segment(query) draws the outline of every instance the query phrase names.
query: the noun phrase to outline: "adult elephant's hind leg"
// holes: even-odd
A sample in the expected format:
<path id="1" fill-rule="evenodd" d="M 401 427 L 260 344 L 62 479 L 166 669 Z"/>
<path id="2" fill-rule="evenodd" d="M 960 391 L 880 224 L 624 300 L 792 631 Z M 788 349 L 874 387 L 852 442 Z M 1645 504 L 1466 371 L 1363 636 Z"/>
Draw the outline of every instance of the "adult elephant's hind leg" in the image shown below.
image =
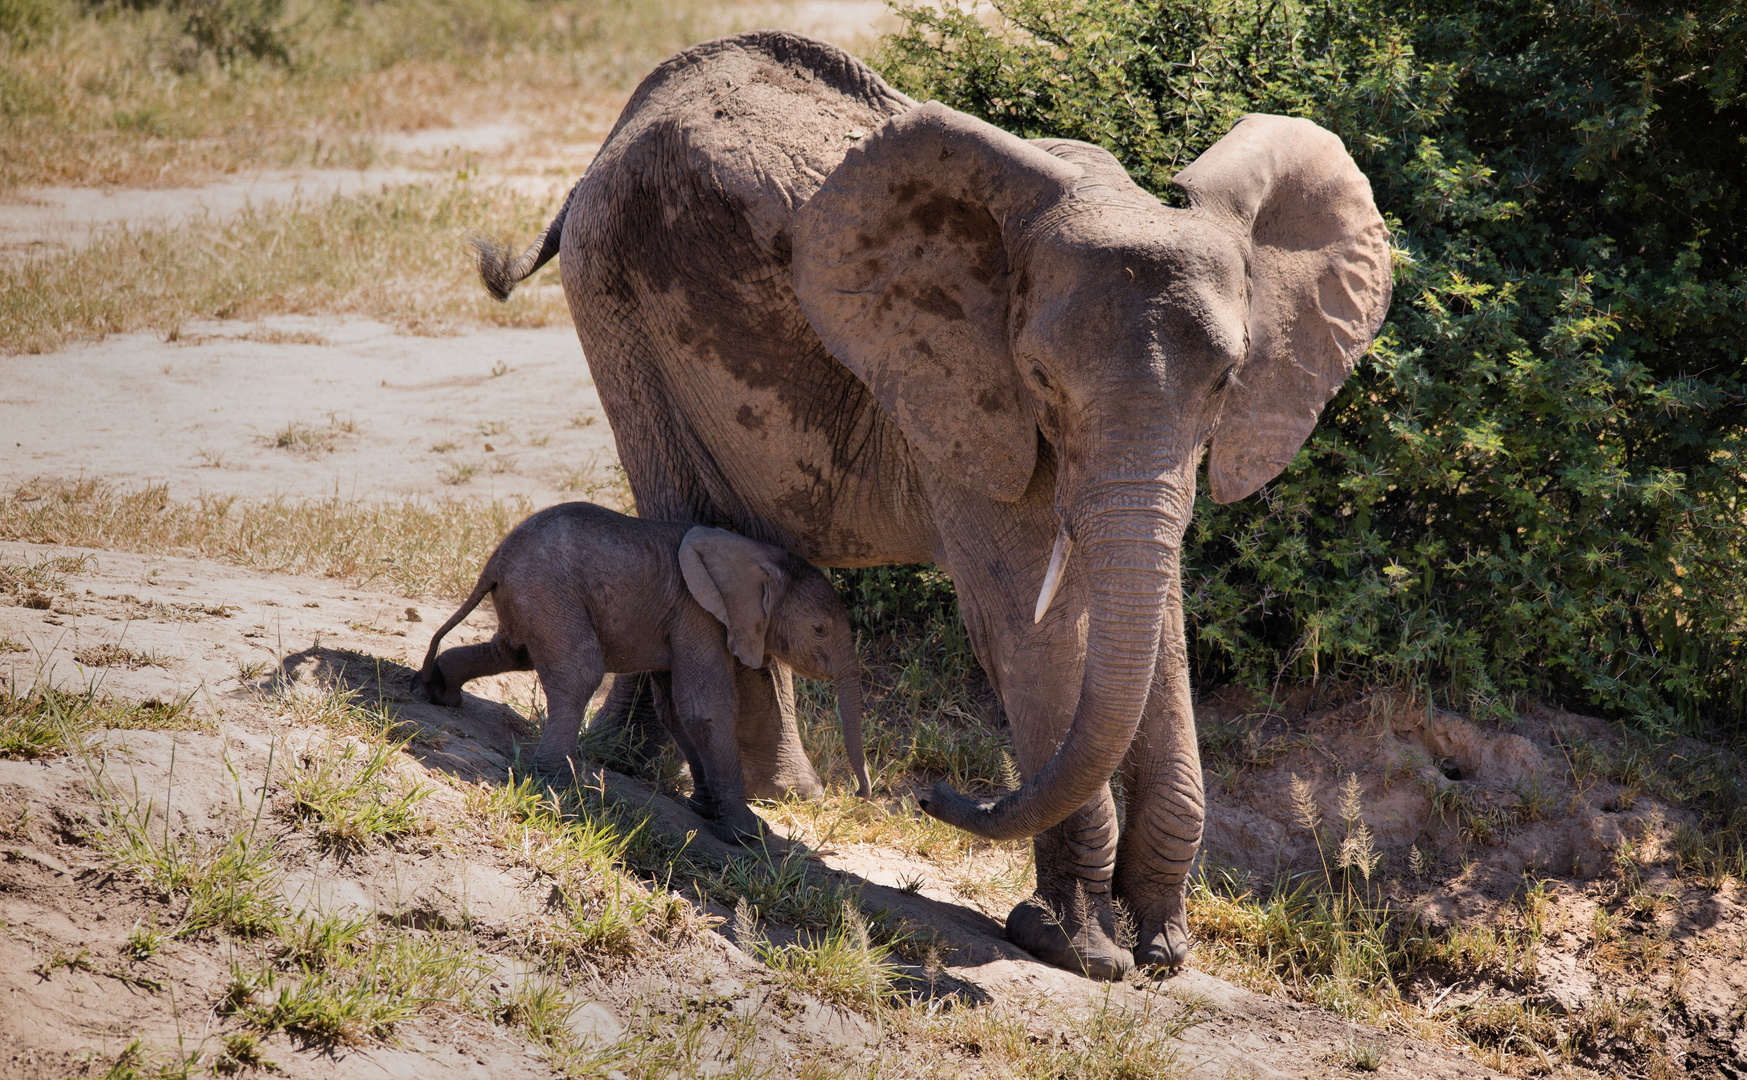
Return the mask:
<path id="1" fill-rule="evenodd" d="M 660 716 L 649 673 L 616 675 L 605 700 L 590 724 L 591 742 L 601 753 L 608 767 L 633 775 L 645 775 L 667 743 L 668 733 Z"/>
<path id="2" fill-rule="evenodd" d="M 1205 801 L 1183 640 L 1181 612 L 1168 612 L 1152 687 L 1137 735 L 1122 769 L 1125 797 L 1125 824 L 1117 855 L 1116 893 L 1136 923 L 1135 961 L 1142 967 L 1175 970 L 1187 963 L 1190 947 L 1186 901 L 1187 885 L 1202 838 Z"/>
<path id="3" fill-rule="evenodd" d="M 738 704 L 734 733 L 748 798 L 779 799 L 787 795 L 816 796 L 824 789 L 803 747 L 798 730 L 792 672 L 773 658 L 762 670 L 734 663 Z"/>

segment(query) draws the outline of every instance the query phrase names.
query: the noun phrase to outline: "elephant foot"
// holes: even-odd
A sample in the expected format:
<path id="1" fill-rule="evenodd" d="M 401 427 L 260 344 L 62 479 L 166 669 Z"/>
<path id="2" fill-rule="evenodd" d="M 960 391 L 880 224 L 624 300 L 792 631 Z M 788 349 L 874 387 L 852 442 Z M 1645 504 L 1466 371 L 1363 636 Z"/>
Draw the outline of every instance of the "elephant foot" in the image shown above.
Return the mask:
<path id="1" fill-rule="evenodd" d="M 459 688 L 449 689 L 446 683 L 439 679 L 427 681 L 420 672 L 409 681 L 408 691 L 416 698 L 421 698 L 435 705 L 452 708 L 460 705 L 462 701 L 462 694 Z"/>
<path id="2" fill-rule="evenodd" d="M 599 769 L 590 769 L 586 762 L 574 756 L 554 755 L 543 755 L 536 753 L 532 763 L 533 771 L 546 781 L 561 789 L 586 780 L 592 780 L 598 773 Z"/>
<path id="3" fill-rule="evenodd" d="M 768 834 L 768 828 L 761 818 L 743 803 L 731 808 L 718 807 L 709 826 L 710 833 L 719 840 L 728 844 L 747 846 L 763 841 Z"/>
<path id="4" fill-rule="evenodd" d="M 1016 906 L 1007 918 L 1006 929 L 1008 940 L 1045 962 L 1102 981 L 1121 981 L 1134 967 L 1134 959 L 1129 950 L 1120 946 L 1113 937 L 1114 921 L 1107 903 L 1054 904 L 1036 895 Z"/>
<path id="5" fill-rule="evenodd" d="M 1184 902 L 1180 897 L 1159 923 L 1147 920 L 1151 925 L 1143 925 L 1133 956 L 1138 967 L 1144 969 L 1175 974 L 1187 963 L 1191 949 L 1191 943 Z"/>
<path id="6" fill-rule="evenodd" d="M 791 796 L 810 798 L 816 797 L 823 793 L 824 788 L 810 762 L 803 761 L 764 775 L 754 775 L 753 770 L 742 768 L 745 772 L 745 784 L 749 798 L 778 801 Z"/>
<path id="7" fill-rule="evenodd" d="M 727 844 L 749 846 L 763 841 L 769 834 L 768 825 L 742 801 L 721 801 L 707 791 L 694 791 L 693 795 L 681 797 L 680 802 L 709 822 L 708 831 L 716 838 Z"/>

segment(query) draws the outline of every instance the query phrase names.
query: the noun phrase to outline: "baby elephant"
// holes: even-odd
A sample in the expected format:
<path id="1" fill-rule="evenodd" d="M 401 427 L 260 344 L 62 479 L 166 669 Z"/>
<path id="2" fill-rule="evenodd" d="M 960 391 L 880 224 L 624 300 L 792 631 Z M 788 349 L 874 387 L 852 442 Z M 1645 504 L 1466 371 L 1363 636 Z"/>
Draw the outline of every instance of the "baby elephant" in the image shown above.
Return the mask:
<path id="1" fill-rule="evenodd" d="M 712 821 L 711 833 L 730 842 L 761 835 L 763 825 L 747 806 L 734 728 L 736 709 L 734 661 L 760 668 L 773 655 L 808 678 L 835 680 L 846 752 L 864 798 L 872 794 L 863 757 L 859 671 L 847 614 L 828 579 L 814 567 L 778 548 L 717 528 L 637 520 L 588 503 L 566 503 L 535 513 L 509 533 L 488 560 L 468 601 L 435 633 L 418 679 L 431 702 L 458 705 L 465 681 L 510 670 L 535 670 L 547 697 L 548 719 L 533 758 L 537 770 L 566 777 L 576 772 L 575 751 L 586 708 L 605 673 L 669 672 L 656 680 L 655 703 L 692 770 L 695 806 Z M 438 651 L 440 641 L 491 592 L 500 628 L 487 643 Z"/>

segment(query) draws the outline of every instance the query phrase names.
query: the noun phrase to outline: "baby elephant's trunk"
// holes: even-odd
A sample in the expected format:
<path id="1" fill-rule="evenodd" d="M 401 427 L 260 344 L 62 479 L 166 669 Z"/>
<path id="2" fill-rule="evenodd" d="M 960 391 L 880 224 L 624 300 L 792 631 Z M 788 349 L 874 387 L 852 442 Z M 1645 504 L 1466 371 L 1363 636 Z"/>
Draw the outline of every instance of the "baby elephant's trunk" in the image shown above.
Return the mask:
<path id="1" fill-rule="evenodd" d="M 870 798 L 872 793 L 865 760 L 861 720 L 862 698 L 859 674 L 853 661 L 845 674 L 840 674 L 835 683 L 839 713 L 846 754 L 859 786 L 858 795 L 863 798 Z"/>

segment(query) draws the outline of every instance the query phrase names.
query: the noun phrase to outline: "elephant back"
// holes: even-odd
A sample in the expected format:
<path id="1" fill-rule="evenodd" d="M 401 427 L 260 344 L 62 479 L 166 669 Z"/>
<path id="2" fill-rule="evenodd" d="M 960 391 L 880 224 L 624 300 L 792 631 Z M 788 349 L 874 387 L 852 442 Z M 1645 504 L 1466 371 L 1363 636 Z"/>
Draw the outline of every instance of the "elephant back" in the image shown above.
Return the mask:
<path id="1" fill-rule="evenodd" d="M 726 527 L 809 558 L 862 563 L 927 560 L 931 548 L 914 483 L 880 483 L 872 506 L 845 494 L 865 486 L 869 447 L 895 447 L 876 461 L 885 473 L 906 471 L 909 450 L 856 377 L 829 356 L 795 299 L 790 271 L 792 220 L 857 141 L 916 103 L 888 87 L 870 68 L 834 46 L 786 32 L 760 31 L 709 41 L 672 57 L 644 79 L 576 191 L 564 221 L 560 263 L 567 300 L 642 513 Z M 871 544 L 869 518 L 883 523 Z"/>
<path id="2" fill-rule="evenodd" d="M 655 161 L 668 184 L 690 187 L 692 197 L 721 202 L 749 224 L 760 242 L 786 262 L 787 228 L 792 215 L 818 188 L 856 140 L 889 117 L 913 108 L 915 102 L 892 88 L 866 65 L 837 46 L 786 31 L 758 30 L 720 38 L 694 46 L 666 60 L 643 80 L 621 115 L 590 172 L 633 161 L 640 169 Z"/>

